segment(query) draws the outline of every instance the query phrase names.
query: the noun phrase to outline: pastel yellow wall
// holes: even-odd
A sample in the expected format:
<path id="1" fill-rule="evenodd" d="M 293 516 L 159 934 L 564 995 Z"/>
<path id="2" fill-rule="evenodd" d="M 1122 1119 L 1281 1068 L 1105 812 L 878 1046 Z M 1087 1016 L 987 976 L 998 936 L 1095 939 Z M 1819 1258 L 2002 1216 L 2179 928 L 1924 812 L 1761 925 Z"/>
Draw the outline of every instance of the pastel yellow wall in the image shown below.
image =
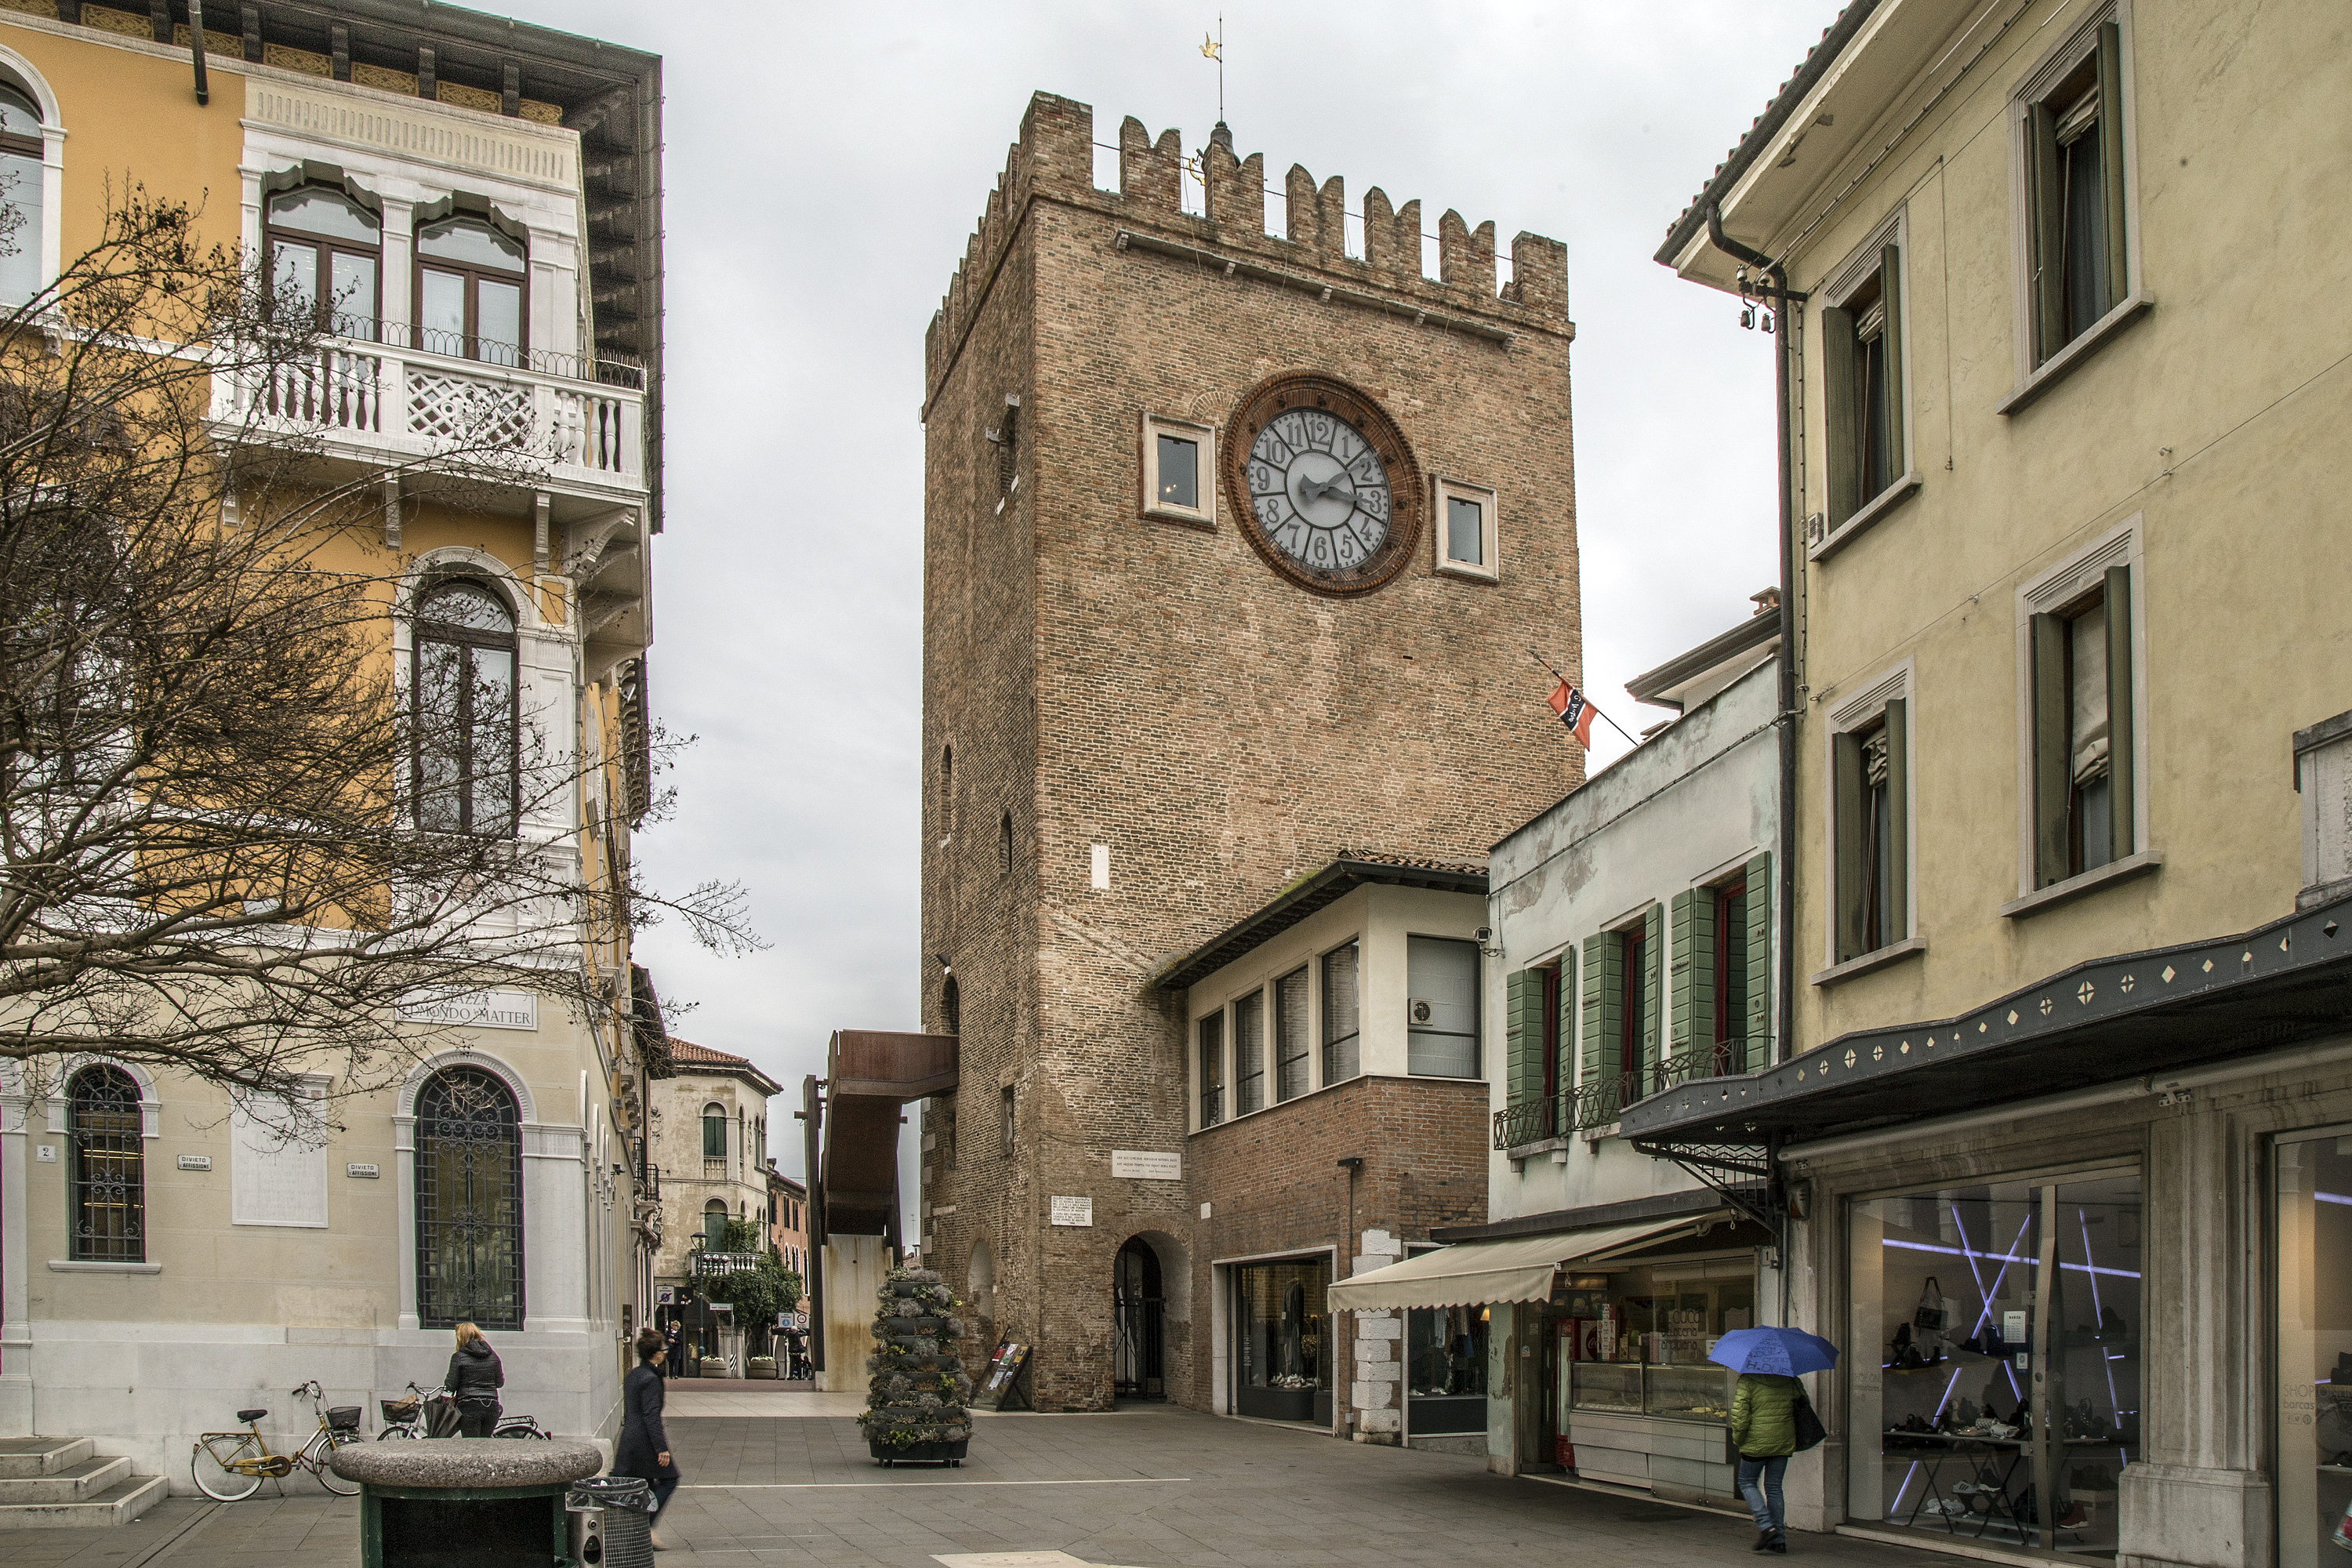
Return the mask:
<path id="1" fill-rule="evenodd" d="M 2083 960 L 2246 929 L 2289 912 L 2300 880 L 2298 805 L 2289 763 L 2292 731 L 2352 707 L 2352 553 L 2344 549 L 2343 426 L 2351 409 L 2352 250 L 2342 243 L 2341 170 L 2352 163 L 2352 14 L 2327 0 L 2262 7 L 2133 5 L 2128 52 L 2140 274 L 2154 308 L 2022 412 L 1993 412 L 2014 384 L 2011 91 L 2090 10 L 2079 0 L 2015 29 L 1795 255 L 1791 284 L 1815 289 L 1899 202 L 1908 201 L 1908 410 L 1922 491 L 1803 577 L 1805 718 L 1800 742 L 1799 1047 L 1860 1027 L 1951 1016 Z M 2137 513 L 2143 528 L 2147 779 L 2141 844 L 2164 855 L 2162 870 L 2021 921 L 1997 912 L 2020 891 L 2018 587 Z M 1826 710 L 1905 658 L 1912 659 L 1916 924 L 1928 952 L 1826 990 L 1802 982 L 1826 963 Z M 1817 310 L 1807 323 L 1803 514 L 1823 508 L 1826 462 Z M 1924 89 L 1894 104 L 1864 141 L 1874 153 L 1927 96 Z M 1801 207 L 1810 221 L 1853 174 L 1840 166 Z"/>

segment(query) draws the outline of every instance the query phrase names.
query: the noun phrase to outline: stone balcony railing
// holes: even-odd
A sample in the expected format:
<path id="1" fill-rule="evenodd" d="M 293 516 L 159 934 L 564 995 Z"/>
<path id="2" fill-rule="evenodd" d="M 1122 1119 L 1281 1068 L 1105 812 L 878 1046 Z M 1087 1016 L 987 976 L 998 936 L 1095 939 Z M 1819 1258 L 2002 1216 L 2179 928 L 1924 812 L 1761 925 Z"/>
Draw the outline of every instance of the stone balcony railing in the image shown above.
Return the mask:
<path id="1" fill-rule="evenodd" d="M 498 364 L 385 342 L 335 337 L 299 358 L 223 375 L 215 383 L 212 416 L 226 434 L 257 441 L 293 436 L 320 440 L 330 456 L 395 465 L 467 455 L 507 456 L 544 468 L 533 481 L 552 488 L 584 488 L 602 493 L 646 489 L 643 371 L 633 365 L 533 353 L 527 363 Z M 387 321 L 379 335 L 395 340 L 410 334 Z"/>

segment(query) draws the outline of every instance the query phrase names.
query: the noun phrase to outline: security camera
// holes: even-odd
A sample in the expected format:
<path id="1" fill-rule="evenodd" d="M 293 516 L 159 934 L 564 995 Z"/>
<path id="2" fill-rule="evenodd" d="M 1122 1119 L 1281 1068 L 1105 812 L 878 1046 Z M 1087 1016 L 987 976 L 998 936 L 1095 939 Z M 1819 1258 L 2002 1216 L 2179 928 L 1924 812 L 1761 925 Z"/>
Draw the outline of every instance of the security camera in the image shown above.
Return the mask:
<path id="1" fill-rule="evenodd" d="M 1474 934 L 1475 940 L 1482 945 L 1491 943 L 1493 933 L 1490 927 L 1481 926 L 1475 930 Z"/>

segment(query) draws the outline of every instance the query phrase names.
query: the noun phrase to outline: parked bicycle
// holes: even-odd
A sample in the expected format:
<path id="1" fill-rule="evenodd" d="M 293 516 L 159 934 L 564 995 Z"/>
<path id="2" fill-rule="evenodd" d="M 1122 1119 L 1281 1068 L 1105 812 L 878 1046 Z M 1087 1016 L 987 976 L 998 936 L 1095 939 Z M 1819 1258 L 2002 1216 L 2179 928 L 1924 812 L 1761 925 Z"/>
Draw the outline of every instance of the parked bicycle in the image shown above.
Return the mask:
<path id="1" fill-rule="evenodd" d="M 330 1491 L 347 1497 L 358 1494 L 359 1485 L 334 1474 L 330 1464 L 334 1449 L 362 1440 L 359 1430 L 363 1412 L 361 1406 L 326 1406 L 321 1387 L 314 1379 L 290 1391 L 289 1397 L 310 1399 L 319 1426 L 300 1448 L 289 1454 L 274 1451 L 257 1424 L 270 1414 L 267 1408 L 241 1409 L 236 1416 L 247 1429 L 200 1434 L 193 1449 L 191 1465 L 194 1482 L 206 1496 L 222 1502 L 241 1500 L 257 1491 L 264 1479 L 281 1479 L 299 1468 L 312 1472 Z"/>
<path id="2" fill-rule="evenodd" d="M 407 1384 L 408 1395 L 400 1400 L 380 1399 L 379 1403 L 384 1425 L 376 1440 L 425 1439 L 432 1435 L 432 1412 L 435 1403 L 455 1404 L 451 1397 L 438 1389 L 428 1393 L 412 1381 Z M 501 1438 L 551 1440 L 554 1435 L 528 1415 L 505 1415 L 499 1418 L 492 1436 Z M 454 1429 L 454 1419 L 446 1424 Z"/>

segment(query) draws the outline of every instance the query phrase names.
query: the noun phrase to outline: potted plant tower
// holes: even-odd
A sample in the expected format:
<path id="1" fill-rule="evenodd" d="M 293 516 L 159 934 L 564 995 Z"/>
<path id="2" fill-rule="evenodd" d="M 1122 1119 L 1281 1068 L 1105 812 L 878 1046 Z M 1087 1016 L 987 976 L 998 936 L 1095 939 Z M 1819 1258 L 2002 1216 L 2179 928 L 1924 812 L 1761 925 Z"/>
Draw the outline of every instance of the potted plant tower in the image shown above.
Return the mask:
<path id="1" fill-rule="evenodd" d="M 887 1467 L 911 1461 L 959 1466 L 967 1453 L 970 1433 L 969 1399 L 972 1385 L 955 1348 L 965 1328 L 955 1313 L 961 1304 L 934 1270 L 892 1269 L 878 1293 L 874 1330 L 877 1352 L 866 1363 L 870 1375 L 867 1409 L 860 1415 L 874 1459 Z"/>

